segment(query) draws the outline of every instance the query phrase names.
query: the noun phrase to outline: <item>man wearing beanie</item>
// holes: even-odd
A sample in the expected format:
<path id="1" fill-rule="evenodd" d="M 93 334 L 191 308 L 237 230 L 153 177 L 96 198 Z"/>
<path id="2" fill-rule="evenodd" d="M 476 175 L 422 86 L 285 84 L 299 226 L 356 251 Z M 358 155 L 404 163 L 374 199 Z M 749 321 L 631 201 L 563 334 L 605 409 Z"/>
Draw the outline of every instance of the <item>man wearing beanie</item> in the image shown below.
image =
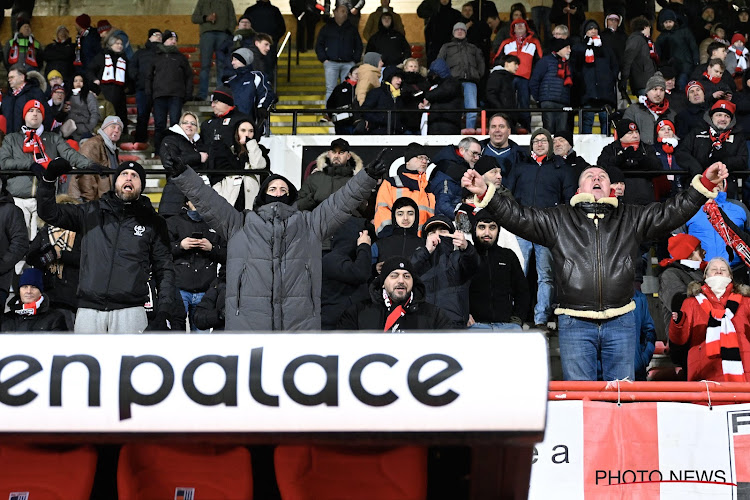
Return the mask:
<path id="1" fill-rule="evenodd" d="M 232 90 L 228 87 L 219 87 L 210 95 L 211 107 L 215 116 L 201 124 L 201 142 L 203 142 L 209 147 L 209 161 L 212 161 L 210 151 L 212 144 L 216 141 L 221 141 L 228 147 L 233 146 L 235 128 L 240 121 L 250 120 L 247 115 L 239 111 L 236 107 Z"/>
<path id="2" fill-rule="evenodd" d="M 701 176 L 696 176 L 686 190 L 664 203 L 654 203 L 644 207 L 628 205 L 613 198 L 609 177 L 601 167 L 590 167 L 580 175 L 578 193 L 566 204 L 544 209 L 522 206 L 510 197 L 497 193 L 493 185 L 487 186 L 478 173 L 468 170 L 461 184 L 474 194 L 477 206 L 490 211 L 504 227 L 520 236 L 550 249 L 556 277 L 558 328 L 564 380 L 597 380 L 600 361 L 602 378 L 607 381 L 635 377 L 634 364 L 636 322 L 634 313 L 633 288 L 635 273 L 633 258 L 642 242 L 657 239 L 685 222 L 696 213 L 707 199 L 716 197 L 716 186 L 729 176 L 725 164 L 718 162 L 709 167 Z"/>
<path id="3" fill-rule="evenodd" d="M 140 333 L 149 325 L 144 305 L 149 299 L 148 281 L 151 274 L 159 294 L 159 310 L 166 310 L 173 302 L 176 295 L 174 270 L 166 222 L 155 211 L 149 199 L 141 194 L 146 184 L 146 171 L 137 162 L 122 162 L 114 173 L 115 182 L 112 190 L 106 193 L 98 200 L 77 205 L 57 203 L 55 199 L 55 184 L 59 176 L 69 173 L 72 165 L 63 158 L 56 158 L 41 172 L 36 197 L 39 204 L 40 215 L 47 223 L 82 235 L 80 270 L 78 292 L 78 307 L 74 329 L 75 333 Z"/>
<path id="4" fill-rule="evenodd" d="M 678 157 L 681 166 L 689 171 L 692 176 L 714 162 L 719 161 L 723 162 L 730 171 L 747 170 L 748 154 L 746 144 L 747 137 L 743 132 L 736 129 L 737 122 L 735 117 L 736 107 L 734 103 L 726 100 L 719 100 L 704 114 L 702 128 L 697 128 L 681 139 Z M 730 198 L 739 198 L 736 175 L 728 178 L 727 193 Z M 742 199 L 746 204 L 750 199 L 747 187 L 743 187 Z"/>
<path id="5" fill-rule="evenodd" d="M 363 63 L 359 66 L 358 73 L 359 77 L 355 89 L 355 93 L 360 106 L 364 103 L 367 94 L 371 89 L 379 87 L 383 65 L 381 54 L 376 52 L 368 52 L 364 54 Z"/>
<path id="6" fill-rule="evenodd" d="M 134 141 L 140 145 L 143 145 L 148 142 L 148 124 L 153 106 L 153 102 L 151 96 L 146 93 L 146 79 L 151 73 L 155 58 L 157 53 L 156 50 L 162 41 L 162 34 L 160 30 L 156 28 L 151 28 L 148 32 L 148 37 L 144 47 L 136 51 L 128 67 L 129 75 L 131 79 L 135 82 L 135 88 L 137 112 L 137 121 L 135 130 Z"/>
<path id="7" fill-rule="evenodd" d="M 167 129 L 167 116 L 171 125 L 178 124 L 182 113 L 182 103 L 193 96 L 193 71 L 186 56 L 180 52 L 177 45 L 178 39 L 177 33 L 166 29 L 162 34 L 162 44 L 156 44 L 156 51 L 152 66 L 146 77 L 145 88 L 146 93 L 153 102 L 154 130 L 155 128 L 154 142 L 156 155 L 160 153 L 161 144 Z"/>
<path id="8" fill-rule="evenodd" d="M 466 24 L 458 21 L 453 27 L 452 33 L 453 37 L 451 41 L 444 44 L 438 53 L 438 58 L 445 60 L 449 67 L 452 76 L 460 81 L 463 87 L 464 103 L 464 108 L 477 108 L 477 84 L 484 75 L 486 69 L 484 56 L 480 48 L 468 41 Z M 477 112 L 467 112 L 465 126 L 470 129 L 475 128 Z"/>
<path id="9" fill-rule="evenodd" d="M 2 327 L 2 332 L 37 333 L 67 331 L 64 315 L 60 310 L 52 308 L 50 298 L 44 293 L 43 276 L 42 271 L 32 268 L 27 268 L 19 278 L 17 297 L 9 303 L 10 311 L 3 316 Z"/>
<path id="10" fill-rule="evenodd" d="M 384 263 L 381 272 L 371 283 L 369 288 L 370 300 L 353 306 L 343 313 L 336 329 L 349 331 L 356 330 L 369 330 L 395 333 L 414 332 L 424 330 L 441 330 L 453 328 L 452 323 L 441 309 L 425 301 L 425 286 L 416 274 L 408 257 L 398 256 L 389 259 Z"/>
<path id="11" fill-rule="evenodd" d="M 28 170 L 45 169 L 52 159 L 61 157 L 68 161 L 76 168 L 89 168 L 95 165 L 92 161 L 70 147 L 60 134 L 45 131 L 43 125 L 45 110 L 44 104 L 37 100 L 29 100 L 23 108 L 24 125 L 20 130 L 6 135 L 0 148 L 0 169 L 5 170 Z M 37 232 L 37 205 L 34 195 L 38 183 L 33 176 L 15 176 L 7 180 L 7 188 L 17 204 L 23 211 L 30 238 L 32 241 Z"/>
<path id="12" fill-rule="evenodd" d="M 687 104 L 677 115 L 675 119 L 676 131 L 676 135 L 681 138 L 685 138 L 694 128 L 702 128 L 704 123 L 703 119 L 705 112 L 710 108 L 706 102 L 704 86 L 699 82 L 695 80 L 691 80 L 685 87 L 685 93 L 687 100 Z"/>
<path id="13" fill-rule="evenodd" d="M 543 57 L 535 66 L 529 82 L 529 87 L 532 95 L 542 108 L 560 108 L 570 106 L 573 81 L 572 67 L 569 62 L 571 51 L 571 43 L 569 39 L 563 39 L 553 38 L 550 44 L 551 52 Z M 542 112 L 543 125 L 550 133 L 554 134 L 567 128 L 569 116 L 567 112 Z"/>
<path id="14" fill-rule="evenodd" d="M 90 16 L 84 13 L 76 17 L 75 22 L 77 30 L 77 36 L 75 44 L 74 65 L 77 74 L 84 74 L 96 55 L 103 50 L 100 37 L 96 27 L 91 27 L 91 20 Z"/>
<path id="15" fill-rule="evenodd" d="M 315 49 L 318 60 L 322 62 L 324 66 L 326 85 L 325 101 L 327 101 L 337 84 L 345 80 L 351 67 L 359 61 L 362 53 L 362 42 L 357 29 L 352 23 L 348 21 L 349 10 L 345 4 L 339 4 L 333 11 L 333 18 L 329 19 L 318 33 Z M 365 91 L 360 103 L 364 102 Z"/>
<path id="16" fill-rule="evenodd" d="M 662 73 L 658 72 L 648 79 L 645 89 L 645 95 L 639 96 L 638 102 L 630 105 L 625 111 L 623 115 L 624 119 L 630 120 L 636 123 L 640 132 L 640 139 L 642 143 L 652 145 L 655 141 L 654 129 L 657 122 L 663 120 L 675 121 L 676 112 L 670 108 L 670 103 L 665 90 L 667 85 Z"/>
<path id="17" fill-rule="evenodd" d="M 564 161 L 552 152 L 552 138 L 549 132 L 542 128 L 531 133 L 531 144 L 528 156 L 514 167 L 506 178 L 504 184 L 520 204 L 527 207 L 548 208 L 566 204 L 575 195 L 576 183 L 573 171 L 565 165 Z M 547 329 L 547 323 L 553 320 L 552 300 L 554 283 L 553 278 L 552 256 L 549 249 L 543 245 L 529 241 L 519 236 L 518 240 L 525 262 L 524 272 L 527 276 L 531 253 L 535 253 L 537 277 L 537 301 L 534 311 L 534 324 L 541 329 Z"/>
<path id="18" fill-rule="evenodd" d="M 231 61 L 232 71 L 230 75 L 226 80 L 226 84 L 231 89 L 236 107 L 242 113 L 248 116 L 256 125 L 255 137 L 261 137 L 264 133 L 270 107 L 275 99 L 272 87 L 262 72 L 253 70 L 254 55 L 250 49 L 240 48 L 233 52 Z"/>
<path id="19" fill-rule="evenodd" d="M 573 133 L 567 129 L 556 133 L 553 140 L 553 151 L 555 155 L 563 159 L 564 162 L 573 169 L 575 179 L 577 179 L 584 169 L 590 166 L 586 160 L 575 152 L 573 148 Z"/>

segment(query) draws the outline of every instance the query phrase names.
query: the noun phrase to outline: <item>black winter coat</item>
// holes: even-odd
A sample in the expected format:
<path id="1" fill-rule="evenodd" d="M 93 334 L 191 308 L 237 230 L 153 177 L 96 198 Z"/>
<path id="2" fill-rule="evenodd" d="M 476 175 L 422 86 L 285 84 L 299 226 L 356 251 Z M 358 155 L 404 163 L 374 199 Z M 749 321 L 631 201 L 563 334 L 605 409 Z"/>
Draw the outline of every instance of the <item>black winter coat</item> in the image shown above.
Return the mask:
<path id="1" fill-rule="evenodd" d="M 0 192 L 0 291 L 8 292 L 14 273 L 15 264 L 23 259 L 29 249 L 28 235 L 22 210 L 14 204 L 13 197 L 3 188 Z M 0 184 L 5 182 L 0 180 Z"/>
<path id="2" fill-rule="evenodd" d="M 378 87 L 371 89 L 367 94 L 362 107 L 364 119 L 368 122 L 368 134 L 376 135 L 395 134 L 402 134 L 404 129 L 401 120 L 402 115 L 394 112 L 391 116 L 391 122 L 390 133 L 388 127 L 388 117 L 386 113 L 374 112 L 370 112 L 370 110 L 393 110 L 402 109 L 401 97 L 393 97 L 388 86 L 384 83 Z"/>
<path id="3" fill-rule="evenodd" d="M 135 52 L 133 58 L 128 66 L 128 71 L 130 79 L 134 81 L 136 91 L 146 91 L 146 79 L 151 73 L 153 64 L 157 54 L 156 49 L 162 44 L 155 42 L 147 41 L 144 47 Z"/>
<path id="4" fill-rule="evenodd" d="M 54 70 L 59 71 L 62 75 L 64 82 L 66 82 L 66 88 L 71 85 L 74 75 L 75 44 L 69 39 L 64 42 L 54 41 L 45 47 L 44 52 L 45 67 L 44 72 L 45 76 Z"/>
<path id="5" fill-rule="evenodd" d="M 363 47 L 362 42 L 356 27 L 350 22 L 345 22 L 340 26 L 331 18 L 321 29 L 318 36 L 315 48 L 318 59 L 322 62 L 327 60 L 337 62 L 356 62 L 360 61 Z"/>
<path id="6" fill-rule="evenodd" d="M 571 86 L 565 86 L 563 79 L 558 76 L 558 65 L 560 58 L 554 54 L 548 54 L 543 57 L 536 63 L 529 81 L 529 87 L 532 95 L 537 102 L 549 101 L 569 105 L 571 101 Z"/>
<path id="7" fill-rule="evenodd" d="M 406 58 L 411 57 L 411 47 L 403 34 L 392 28 L 385 28 L 382 24 L 382 17 L 381 19 L 379 29 L 368 41 L 365 52 L 375 52 L 380 53 L 384 66 L 394 66 L 402 63 Z"/>
<path id="8" fill-rule="evenodd" d="M 632 92 L 635 92 L 646 87 L 648 79 L 656 73 L 656 64 L 650 56 L 648 42 L 645 36 L 641 32 L 631 33 L 627 39 L 622 67 L 622 80 L 625 81 L 629 80 Z"/>
<path id="9" fill-rule="evenodd" d="M 84 74 L 89 65 L 102 50 L 101 38 L 96 28 L 92 27 L 86 30 L 85 35 L 81 37 L 81 42 L 80 58 L 82 65 L 77 70 L 77 74 Z"/>
<path id="10" fill-rule="evenodd" d="M 513 251 L 494 244 L 489 247 L 478 245 L 477 250 L 481 259 L 481 263 L 478 271 L 471 281 L 469 293 L 470 312 L 475 322 L 482 323 L 508 323 L 512 321 L 512 317 L 522 320 L 527 316 L 530 304 L 529 286 L 517 257 Z"/>
<path id="11" fill-rule="evenodd" d="M 173 127 L 180 127 L 177 124 L 166 131 L 160 151 L 162 163 L 170 170 L 175 160 L 173 154 L 180 158 L 184 163 L 194 168 L 202 166 L 198 145 L 189 141 L 186 136 L 174 131 Z M 168 175 L 159 205 L 159 214 L 165 217 L 179 214 L 186 201 L 185 197 L 172 181 L 170 176 Z"/>
<path id="12" fill-rule="evenodd" d="M 513 109 L 517 108 L 516 92 L 513 86 L 514 75 L 506 70 L 500 65 L 496 65 L 491 71 L 486 84 L 486 93 L 487 107 L 493 110 L 498 109 Z"/>
<path id="13" fill-rule="evenodd" d="M 541 166 L 528 155 L 522 162 L 515 165 L 507 177 L 503 177 L 503 185 L 508 188 L 519 203 L 525 206 L 532 206 L 542 208 L 567 204 L 574 194 L 577 188 L 577 180 L 574 176 L 572 170 L 566 165 L 562 158 L 553 155 L 545 157 Z"/>
<path id="14" fill-rule="evenodd" d="M 594 63 L 585 63 L 585 55 L 587 48 L 586 43 L 588 39 L 584 37 L 584 43 L 578 44 L 573 47 L 570 60 L 574 77 L 574 103 L 585 105 L 598 105 L 609 104 L 616 107 L 617 101 L 616 85 L 619 69 L 614 52 L 603 41 L 601 47 L 592 47 L 594 54 Z"/>
<path id="15" fill-rule="evenodd" d="M 437 12 L 430 16 L 424 28 L 424 33 L 426 44 L 427 61 L 428 65 L 436 58 L 442 46 L 446 43 L 451 41 L 453 26 L 458 22 L 463 22 L 463 17 L 460 12 L 449 5 L 443 5 L 436 1 L 438 8 Z"/>
<path id="16" fill-rule="evenodd" d="M 420 110 L 413 112 L 401 114 L 401 123 L 406 131 L 418 132 L 420 128 L 422 113 L 418 106 L 422 101 L 428 88 L 428 84 L 426 78 L 417 72 L 405 72 L 402 80 L 401 89 L 401 99 L 403 109 Z"/>
<path id="17" fill-rule="evenodd" d="M 607 168 L 613 166 L 620 168 L 623 172 L 632 171 L 657 171 L 662 169 L 661 162 L 656 155 L 653 146 L 641 142 L 639 148 L 635 151 L 631 148 L 624 149 L 618 139 L 604 147 L 597 161 L 597 165 Z M 653 176 L 648 177 L 626 177 L 624 203 L 639 205 L 645 205 L 655 201 L 655 194 L 652 180 Z"/>
<path id="18" fill-rule="evenodd" d="M 40 182 L 36 194 L 39 217 L 55 226 L 72 230 L 82 236 L 79 286 L 77 294 L 80 307 L 102 310 L 114 310 L 144 305 L 148 296 L 148 282 L 150 271 L 155 275 L 162 302 L 166 303 L 172 301 L 176 293 L 174 286 L 174 272 L 166 223 L 154 210 L 146 196 L 141 196 L 134 202 L 124 203 L 110 190 L 98 200 L 78 205 L 62 205 L 55 202 L 55 183 Z"/>
<path id="19" fill-rule="evenodd" d="M 286 27 L 284 19 L 279 8 L 275 6 L 269 1 L 264 1 L 260 0 L 255 3 L 257 4 L 248 6 L 243 15 L 250 20 L 252 26 L 261 31 L 270 35 L 277 44 L 286 31 Z"/>
<path id="20" fill-rule="evenodd" d="M 180 52 L 176 46 L 166 46 L 158 44 L 156 50 L 156 55 L 150 70 L 147 74 L 145 91 L 153 99 L 161 97 L 178 97 L 184 100 L 192 96 L 193 88 L 193 73 L 187 58 Z"/>
<path id="21" fill-rule="evenodd" d="M 10 305 L 10 311 L 4 315 L 2 323 L 2 331 L 5 332 L 39 333 L 68 331 L 65 320 L 62 312 L 56 309 L 51 308 L 51 303 L 47 294 L 41 294 L 44 298 L 35 315 L 24 315 L 18 314 L 14 311 L 22 309 L 22 305 L 19 298 L 15 298 Z"/>
<path id="22" fill-rule="evenodd" d="M 198 329 L 205 330 L 212 328 L 216 331 L 225 329 L 225 320 L 224 316 L 225 312 L 226 280 L 217 278 L 206 292 L 201 301 L 196 307 L 194 314 L 194 321 L 195 325 Z"/>
<path id="23" fill-rule="evenodd" d="M 675 118 L 675 125 L 677 130 L 675 132 L 678 137 L 683 138 L 687 137 L 695 129 L 700 129 L 705 127 L 705 122 L 703 118 L 709 107 L 704 103 L 698 104 L 691 104 L 689 103 L 683 110 L 679 112 Z"/>
<path id="24" fill-rule="evenodd" d="M 392 233 L 388 236 L 384 238 L 380 238 L 373 246 L 377 251 L 377 262 L 384 262 L 392 257 L 401 256 L 406 258 L 410 258 L 416 249 L 424 244 L 424 240 L 418 236 L 419 222 L 420 218 L 418 205 L 411 198 L 403 197 L 395 201 L 391 210 L 391 222 Z M 396 211 L 406 205 L 414 209 L 415 215 L 414 223 L 409 228 L 404 228 L 399 225 L 396 220 Z"/>
<path id="25" fill-rule="evenodd" d="M 45 293 L 56 307 L 63 306 L 71 310 L 77 309 L 78 301 L 76 297 L 79 281 L 81 250 L 81 236 L 76 233 L 72 249 L 60 252 L 60 258 L 54 262 L 62 265 L 62 272 L 60 276 L 46 268 L 40 259 L 47 246 L 51 244 L 48 230 L 50 226 L 45 224 L 38 232 L 35 238 L 31 243 L 27 259 L 28 263 L 37 268 L 44 270 L 43 279 Z"/>
<path id="26" fill-rule="evenodd" d="M 41 102 L 46 102 L 44 94 L 39 85 L 39 81 L 31 75 L 38 75 L 43 78 L 38 72 L 29 72 L 27 75 L 27 82 L 23 89 L 15 97 L 11 91 L 3 96 L 2 108 L 2 113 L 6 120 L 6 127 L 7 133 L 18 132 L 25 123 L 24 120 L 23 109 L 26 103 L 31 100 L 38 100 Z"/>
<path id="27" fill-rule="evenodd" d="M 607 47 L 613 51 L 616 61 L 618 67 L 618 71 L 622 71 L 622 67 L 624 62 L 624 53 L 628 35 L 623 30 L 619 29 L 614 32 L 606 28 L 600 31 L 603 46 Z"/>
<path id="28" fill-rule="evenodd" d="M 217 276 L 217 264 L 226 264 L 226 244 L 213 229 L 211 229 L 205 221 L 193 221 L 184 209 L 181 214 L 169 218 L 167 222 L 175 271 L 175 284 L 178 289 L 194 293 L 207 291 Z M 186 250 L 181 247 L 181 243 L 184 238 L 193 237 L 194 233 L 199 233 L 212 244 L 212 249 L 207 252 L 197 249 Z"/>
<path id="29" fill-rule="evenodd" d="M 451 76 L 444 79 L 437 78 L 436 82 L 431 80 L 429 89 L 424 96 L 430 104 L 428 123 L 428 130 L 437 127 L 449 127 L 454 129 L 456 134 L 460 133 L 462 112 L 447 112 L 452 110 L 463 109 L 464 103 L 463 89 L 461 83 Z"/>

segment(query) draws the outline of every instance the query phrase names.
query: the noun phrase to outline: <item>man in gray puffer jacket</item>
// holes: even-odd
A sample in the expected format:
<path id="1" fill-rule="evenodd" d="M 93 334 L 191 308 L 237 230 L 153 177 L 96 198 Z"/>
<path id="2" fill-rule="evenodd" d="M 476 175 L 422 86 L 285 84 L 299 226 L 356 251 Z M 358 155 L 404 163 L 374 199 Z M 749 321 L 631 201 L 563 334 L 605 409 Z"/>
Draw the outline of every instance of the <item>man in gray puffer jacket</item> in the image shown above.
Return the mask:
<path id="1" fill-rule="evenodd" d="M 382 161 L 384 149 L 375 160 L 332 195 L 311 211 L 299 211 L 296 205 L 297 191 L 290 181 L 279 175 L 272 175 L 264 181 L 251 211 L 239 212 L 213 190 L 190 168 L 179 162 L 169 168 L 174 182 L 202 215 L 204 219 L 227 242 L 227 279 L 225 321 L 226 331 L 316 331 L 321 329 L 320 305 L 321 275 L 321 244 L 345 222 L 376 185 L 377 180 L 386 173 L 387 167 Z"/>

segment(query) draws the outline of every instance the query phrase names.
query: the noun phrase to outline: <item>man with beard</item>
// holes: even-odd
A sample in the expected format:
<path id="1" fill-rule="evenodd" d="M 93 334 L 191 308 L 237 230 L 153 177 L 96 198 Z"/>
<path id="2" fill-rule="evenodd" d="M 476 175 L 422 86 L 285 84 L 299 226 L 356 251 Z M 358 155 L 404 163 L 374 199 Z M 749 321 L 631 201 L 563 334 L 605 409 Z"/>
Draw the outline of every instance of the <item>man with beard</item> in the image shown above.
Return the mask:
<path id="1" fill-rule="evenodd" d="M 408 258 L 397 256 L 389 259 L 384 263 L 381 274 L 376 277 L 369 286 L 370 301 L 360 303 L 348 309 L 342 316 L 338 324 L 338 330 L 370 330 L 397 333 L 426 330 L 449 329 L 453 324 L 441 309 L 425 301 L 425 287 L 415 272 Z"/>
<path id="2" fill-rule="evenodd" d="M 488 210 L 481 210 L 476 216 L 474 231 L 474 243 L 481 260 L 479 271 L 472 279 L 469 292 L 470 312 L 469 328 L 491 330 L 520 330 L 529 310 L 530 303 L 529 288 L 518 259 L 513 251 L 497 245 L 500 226 Z"/>
<path id="3" fill-rule="evenodd" d="M 310 175 L 304 182 L 300 190 L 297 205 L 300 210 L 312 210 L 345 184 L 355 174 L 363 168 L 363 164 L 361 158 L 350 150 L 349 141 L 340 138 L 333 140 L 328 151 L 319 155 L 315 162 L 315 166 Z"/>
<path id="4" fill-rule="evenodd" d="M 78 293 L 79 303 L 74 329 L 75 333 L 135 333 L 143 331 L 148 325 L 145 307 L 150 292 L 147 283 L 152 272 L 159 294 L 160 308 L 171 306 L 175 296 L 175 274 L 171 255 L 169 236 L 164 219 L 157 215 L 147 197 L 141 195 L 146 179 L 145 169 L 137 162 L 122 162 L 116 170 L 114 189 L 106 193 L 98 200 L 78 205 L 55 203 L 55 184 L 59 176 L 71 171 L 71 164 L 63 158 L 56 158 L 44 169 L 35 169 L 41 178 L 36 195 L 40 217 L 49 224 L 82 234 L 80 273 Z"/>

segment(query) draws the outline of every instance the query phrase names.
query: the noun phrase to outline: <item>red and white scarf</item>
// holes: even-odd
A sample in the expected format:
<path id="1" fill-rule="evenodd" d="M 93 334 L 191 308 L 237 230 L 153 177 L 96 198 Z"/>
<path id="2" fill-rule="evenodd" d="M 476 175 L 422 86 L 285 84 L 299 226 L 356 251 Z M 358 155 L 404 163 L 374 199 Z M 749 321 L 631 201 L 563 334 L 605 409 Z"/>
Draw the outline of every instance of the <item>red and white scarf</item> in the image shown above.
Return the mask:
<path id="1" fill-rule="evenodd" d="M 660 103 L 655 103 L 650 100 L 647 96 L 639 96 L 639 101 L 651 112 L 655 119 L 658 118 L 669 110 L 669 101 L 667 97 Z"/>
<path id="2" fill-rule="evenodd" d="M 14 311 L 16 314 L 24 316 L 33 316 L 37 314 L 38 309 L 41 305 L 44 299 L 44 296 L 40 296 L 40 297 L 36 302 L 27 304 L 20 304 L 22 307 Z"/>
<path id="3" fill-rule="evenodd" d="M 43 132 L 43 126 L 40 126 L 40 129 L 32 129 L 25 126 L 22 126 L 21 130 L 24 135 L 23 148 L 23 153 L 32 153 L 35 162 L 41 165 L 45 168 L 49 165 L 50 159 L 46 153 L 43 143 L 39 134 Z M 41 130 L 38 134 L 36 130 Z"/>
<path id="4" fill-rule="evenodd" d="M 717 131 L 713 127 L 709 127 L 709 136 L 712 142 L 712 149 L 718 150 L 722 148 L 724 141 L 725 143 L 732 133 L 732 129 L 728 129 L 724 131 L 717 134 Z"/>
<path id="5" fill-rule="evenodd" d="M 116 62 L 113 62 L 111 54 L 104 54 L 105 64 L 101 79 L 101 83 L 115 84 L 121 86 L 125 85 L 126 69 L 127 64 L 125 59 L 121 56 L 118 56 Z"/>
<path id="6" fill-rule="evenodd" d="M 602 42 L 600 36 L 595 36 L 593 37 L 586 37 L 587 43 L 587 47 L 585 51 L 585 63 L 590 64 L 594 63 L 595 59 L 594 47 L 602 47 Z"/>
<path id="7" fill-rule="evenodd" d="M 733 46 L 732 45 L 731 50 L 735 53 L 736 59 L 736 66 L 734 72 L 735 75 L 744 73 L 748 66 L 748 49 L 744 47 L 740 49 Z"/>
<path id="8" fill-rule="evenodd" d="M 654 63 L 658 65 L 659 63 L 659 57 L 657 53 L 655 51 L 655 47 L 653 42 L 651 38 L 649 37 L 645 37 L 647 41 L 649 48 L 649 54 L 650 58 L 654 61 Z"/>
<path id="9" fill-rule="evenodd" d="M 538 155 L 534 152 L 532 150 L 531 154 L 532 158 L 541 166 L 542 162 L 543 162 L 547 155 Z"/>
<path id="10" fill-rule="evenodd" d="M 398 320 L 406 314 L 405 307 L 410 303 L 413 298 L 413 291 L 407 300 L 403 305 L 399 305 L 392 309 L 388 315 L 385 322 L 384 331 L 398 332 L 399 330 Z M 383 298 L 387 309 L 391 310 L 392 303 L 387 292 L 383 288 Z"/>
<path id="11" fill-rule="evenodd" d="M 706 214 L 709 221 L 715 230 L 721 237 L 727 245 L 731 247 L 735 253 L 742 259 L 746 266 L 750 266 L 750 249 L 747 244 L 740 238 L 724 220 L 717 204 L 713 199 L 704 204 L 703 210 Z"/>
<path id="12" fill-rule="evenodd" d="M 722 307 L 720 301 L 706 284 L 702 288 L 703 293 L 697 295 L 696 298 L 702 310 L 708 314 L 708 320 L 706 332 L 706 347 L 705 351 L 708 358 L 720 358 L 722 362 L 722 368 L 725 382 L 745 382 L 744 371 L 740 355 L 738 336 L 734 325 L 732 321 L 742 300 L 742 296 L 737 293 L 730 293 L 726 302 L 726 306 Z"/>
<path id="13" fill-rule="evenodd" d="M 557 59 L 558 64 L 557 67 L 557 76 L 563 80 L 563 86 L 569 87 L 573 85 L 572 74 L 570 68 L 569 61 L 563 58 L 556 53 L 553 52 Z"/>
<path id="14" fill-rule="evenodd" d="M 78 34 L 76 39 L 75 58 L 73 64 L 78 67 L 83 66 L 83 63 L 81 57 L 81 42 L 82 38 L 88 35 L 90 28 L 87 28 L 86 30 Z"/>
<path id="15" fill-rule="evenodd" d="M 714 84 L 718 84 L 721 80 L 721 77 L 710 77 L 707 72 L 708 71 L 704 71 L 703 74 L 704 77 Z"/>
<path id="16" fill-rule="evenodd" d="M 26 50 L 24 63 L 29 66 L 36 68 L 39 66 L 34 45 L 34 40 L 33 35 L 29 35 Z M 10 43 L 10 49 L 8 55 L 8 62 L 10 66 L 19 62 L 20 46 L 18 39 L 19 34 L 16 33 Z"/>

